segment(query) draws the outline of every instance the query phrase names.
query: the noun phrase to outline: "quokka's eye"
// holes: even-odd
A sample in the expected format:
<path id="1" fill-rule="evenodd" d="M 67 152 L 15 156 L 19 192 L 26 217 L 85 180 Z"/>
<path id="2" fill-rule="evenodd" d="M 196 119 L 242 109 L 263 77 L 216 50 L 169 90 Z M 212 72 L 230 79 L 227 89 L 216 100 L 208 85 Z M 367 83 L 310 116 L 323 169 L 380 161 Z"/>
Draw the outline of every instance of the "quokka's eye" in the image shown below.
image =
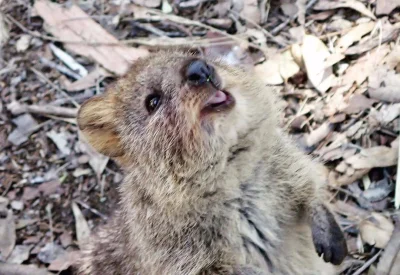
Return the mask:
<path id="1" fill-rule="evenodd" d="M 152 95 L 147 96 L 145 102 L 146 109 L 148 110 L 149 114 L 152 114 L 161 104 L 161 98 L 159 95 L 155 94 L 150 94 Z"/>

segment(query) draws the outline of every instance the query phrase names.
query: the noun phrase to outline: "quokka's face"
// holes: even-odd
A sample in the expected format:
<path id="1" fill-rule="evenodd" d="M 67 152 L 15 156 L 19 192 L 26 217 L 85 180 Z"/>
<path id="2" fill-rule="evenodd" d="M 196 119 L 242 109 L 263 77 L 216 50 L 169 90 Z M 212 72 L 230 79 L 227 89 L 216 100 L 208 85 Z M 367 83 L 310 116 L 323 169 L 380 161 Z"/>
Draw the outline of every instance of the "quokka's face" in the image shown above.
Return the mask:
<path id="1" fill-rule="evenodd" d="M 178 173 L 195 162 L 200 166 L 211 163 L 216 159 L 227 157 L 230 147 L 235 145 L 239 136 L 249 129 L 253 120 L 261 119 L 259 106 L 264 101 L 268 104 L 268 96 L 262 93 L 262 84 L 253 83 L 254 78 L 242 70 L 225 65 L 221 62 L 181 53 L 168 53 L 162 52 L 137 62 L 130 71 L 102 96 L 91 99 L 82 106 L 78 119 L 80 127 L 87 136 L 92 136 L 92 144 L 101 143 L 99 151 L 113 151 L 135 158 L 150 162 L 155 165 L 167 166 Z M 96 131 L 98 139 L 102 131 L 112 133 L 108 138 L 111 142 L 106 146 L 106 139 L 96 140 Z M 255 85 L 260 85 L 260 89 L 254 89 Z"/>

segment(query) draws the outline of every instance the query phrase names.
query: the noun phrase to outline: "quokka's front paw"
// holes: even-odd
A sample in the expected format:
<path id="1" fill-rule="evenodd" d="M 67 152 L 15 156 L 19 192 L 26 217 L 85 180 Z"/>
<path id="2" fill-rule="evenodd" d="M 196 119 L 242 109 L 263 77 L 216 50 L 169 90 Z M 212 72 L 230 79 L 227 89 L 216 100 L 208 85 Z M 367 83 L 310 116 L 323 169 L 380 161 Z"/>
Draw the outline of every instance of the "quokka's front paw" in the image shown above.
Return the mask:
<path id="1" fill-rule="evenodd" d="M 312 236 L 315 248 L 319 256 L 323 255 L 324 262 L 329 262 L 335 265 L 340 265 L 348 253 L 346 241 L 343 233 L 341 229 L 337 223 L 333 215 L 324 205 L 320 205 L 313 211 L 312 220 Z"/>

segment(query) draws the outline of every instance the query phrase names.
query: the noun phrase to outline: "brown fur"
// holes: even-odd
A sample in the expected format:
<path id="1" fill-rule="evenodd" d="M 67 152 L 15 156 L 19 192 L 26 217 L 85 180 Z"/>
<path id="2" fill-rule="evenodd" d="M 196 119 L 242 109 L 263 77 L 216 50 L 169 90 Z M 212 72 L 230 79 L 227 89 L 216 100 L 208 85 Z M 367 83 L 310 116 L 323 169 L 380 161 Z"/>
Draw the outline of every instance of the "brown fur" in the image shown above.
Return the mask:
<path id="1" fill-rule="evenodd" d="M 224 89 L 232 94 L 236 101 L 233 110 L 200 117 L 200 103 L 211 94 L 211 87 L 191 87 L 185 80 L 181 71 L 194 56 L 178 52 L 163 52 L 137 62 L 129 73 L 121 79 L 103 95 L 91 99 L 82 106 L 78 120 L 80 128 L 91 144 L 99 151 L 116 159 L 125 170 L 125 178 L 120 188 L 121 204 L 110 224 L 99 230 L 84 252 L 79 271 L 81 275 L 96 274 L 227 274 L 231 275 L 274 274 L 333 274 L 333 267 L 317 256 L 322 254 L 325 261 L 340 265 L 347 252 L 343 235 L 332 214 L 324 204 L 321 189 L 323 179 L 318 174 L 317 165 L 293 146 L 291 140 L 278 128 L 279 102 L 272 87 L 266 87 L 253 75 L 214 60 L 206 61 L 215 68 Z M 162 106 L 150 116 L 144 106 L 145 96 L 153 92 L 162 93 Z"/>

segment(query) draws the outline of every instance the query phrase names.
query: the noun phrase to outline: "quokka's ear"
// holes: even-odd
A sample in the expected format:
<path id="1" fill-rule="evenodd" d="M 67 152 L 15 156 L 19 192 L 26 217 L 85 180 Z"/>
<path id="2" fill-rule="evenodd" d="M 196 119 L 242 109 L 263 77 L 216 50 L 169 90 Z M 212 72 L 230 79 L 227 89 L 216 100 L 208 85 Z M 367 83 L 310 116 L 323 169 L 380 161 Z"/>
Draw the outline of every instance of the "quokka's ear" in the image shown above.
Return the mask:
<path id="1" fill-rule="evenodd" d="M 79 128 L 89 143 L 99 152 L 110 157 L 119 157 L 123 155 L 123 151 L 121 147 L 120 139 L 116 131 L 115 102 L 115 97 L 109 93 L 102 95 L 93 97 L 86 101 L 80 108 L 78 115 L 78 124 Z"/>

